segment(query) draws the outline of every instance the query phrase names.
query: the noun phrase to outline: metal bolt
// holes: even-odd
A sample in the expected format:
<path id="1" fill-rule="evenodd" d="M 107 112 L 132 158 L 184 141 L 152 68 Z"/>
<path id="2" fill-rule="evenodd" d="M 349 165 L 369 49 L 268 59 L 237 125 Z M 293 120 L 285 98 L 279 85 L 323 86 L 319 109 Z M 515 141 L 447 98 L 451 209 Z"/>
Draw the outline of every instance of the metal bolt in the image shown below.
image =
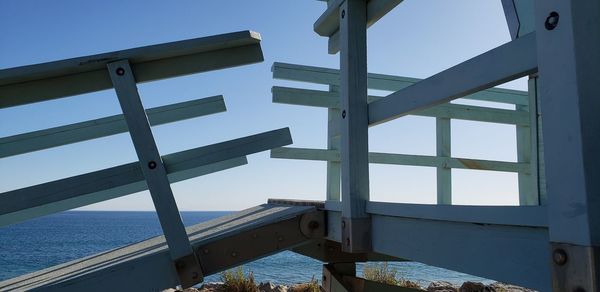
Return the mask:
<path id="1" fill-rule="evenodd" d="M 125 74 L 125 70 L 121 67 L 120 67 L 116 69 L 116 74 L 120 76 L 123 76 Z"/>
<path id="2" fill-rule="evenodd" d="M 344 18 L 345 16 L 345 10 L 342 10 L 341 14 L 341 18 Z"/>
<path id="3" fill-rule="evenodd" d="M 313 230 L 319 228 L 319 222 L 315 221 L 310 221 L 308 225 L 309 229 Z"/>
<path id="4" fill-rule="evenodd" d="M 209 252 L 209 250 L 208 249 L 204 249 L 203 252 L 204 254 L 208 254 Z"/>
<path id="5" fill-rule="evenodd" d="M 559 14 L 553 10 L 546 19 L 545 24 L 545 28 L 548 30 L 552 30 L 556 28 L 558 24 L 559 20 Z"/>
<path id="6" fill-rule="evenodd" d="M 342 117 L 344 120 L 346 116 L 346 112 L 344 109 L 342 112 Z"/>
<path id="7" fill-rule="evenodd" d="M 237 253 L 236 252 L 232 252 L 231 255 L 232 257 L 236 257 L 237 255 Z"/>
<path id="8" fill-rule="evenodd" d="M 151 161 L 148 163 L 148 167 L 151 169 L 155 169 L 157 167 L 157 163 L 155 161 Z"/>
<path id="9" fill-rule="evenodd" d="M 344 221 L 343 220 L 341 226 L 342 224 L 342 228 L 345 228 L 346 226 L 346 222 Z"/>
<path id="10" fill-rule="evenodd" d="M 567 261 L 567 256 L 566 252 L 562 249 L 555 249 L 552 256 L 554 263 L 560 266 L 564 265 Z"/>

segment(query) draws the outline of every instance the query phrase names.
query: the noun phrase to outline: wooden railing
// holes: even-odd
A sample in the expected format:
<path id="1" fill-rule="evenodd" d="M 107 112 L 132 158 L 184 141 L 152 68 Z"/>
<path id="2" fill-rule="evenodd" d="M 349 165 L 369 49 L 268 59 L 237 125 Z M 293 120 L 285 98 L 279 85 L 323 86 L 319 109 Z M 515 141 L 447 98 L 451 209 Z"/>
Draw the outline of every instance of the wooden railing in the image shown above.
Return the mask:
<path id="1" fill-rule="evenodd" d="M 436 156 L 383 153 L 369 152 L 369 163 L 432 167 L 437 168 L 437 204 L 452 204 L 452 178 L 451 169 L 469 169 L 518 173 L 520 205 L 540 205 L 545 201 L 538 185 L 538 155 L 537 122 L 536 108 L 535 94 L 522 91 L 496 88 L 492 88 L 463 97 L 465 99 L 500 103 L 514 105 L 515 109 L 503 109 L 481 106 L 446 103 L 415 112 L 410 115 L 432 117 L 436 119 Z M 284 147 L 271 150 L 271 158 L 327 161 L 327 201 L 340 201 L 340 142 L 339 138 L 340 130 L 339 119 L 334 118 L 340 116 L 339 71 L 334 69 L 281 63 L 275 63 L 272 68 L 274 79 L 302 82 L 329 86 L 329 91 L 275 86 L 272 89 L 273 102 L 297 105 L 328 108 L 327 149 L 311 149 Z M 451 119 L 514 125 L 516 129 L 517 151 L 517 162 L 496 161 L 453 157 L 451 153 Z M 419 79 L 378 74 L 368 74 L 368 89 L 387 91 L 396 91 L 415 84 Z M 381 99 L 381 96 L 368 96 L 368 103 Z"/>

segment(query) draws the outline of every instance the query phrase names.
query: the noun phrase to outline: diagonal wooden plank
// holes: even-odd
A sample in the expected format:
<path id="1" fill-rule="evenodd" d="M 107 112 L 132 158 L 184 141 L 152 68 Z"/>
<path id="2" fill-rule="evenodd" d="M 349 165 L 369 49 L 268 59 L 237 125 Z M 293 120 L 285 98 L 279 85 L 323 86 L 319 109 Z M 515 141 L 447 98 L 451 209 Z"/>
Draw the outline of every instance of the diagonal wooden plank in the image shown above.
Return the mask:
<path id="1" fill-rule="evenodd" d="M 537 68 L 536 39 L 534 32 L 528 35 L 510 42 L 457 65 L 406 88 L 393 93 L 382 99 L 369 104 L 369 124 L 374 125 L 388 121 L 411 113 L 420 110 L 453 100 L 503 83 L 536 72 Z"/>

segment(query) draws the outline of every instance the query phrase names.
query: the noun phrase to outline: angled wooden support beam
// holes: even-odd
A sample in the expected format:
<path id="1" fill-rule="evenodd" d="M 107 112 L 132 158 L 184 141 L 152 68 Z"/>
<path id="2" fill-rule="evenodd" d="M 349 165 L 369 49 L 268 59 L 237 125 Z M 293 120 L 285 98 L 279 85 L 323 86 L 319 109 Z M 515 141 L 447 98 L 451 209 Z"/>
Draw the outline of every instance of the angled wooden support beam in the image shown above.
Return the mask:
<path id="1" fill-rule="evenodd" d="M 340 8 L 344 0 L 336 0 L 331 3 L 328 3 L 328 8 L 317 20 L 314 25 L 314 30 L 318 35 L 329 37 L 329 46 L 328 50 L 329 54 L 335 54 L 340 51 Z M 394 8 L 402 2 L 402 0 L 368 0 L 366 9 L 367 19 L 367 28 L 374 24 Z"/>
<path id="2" fill-rule="evenodd" d="M 339 85 L 339 70 L 335 69 L 293 64 L 275 62 L 272 67 L 273 78 L 294 81 L 304 82 L 327 85 Z M 501 88 L 490 88 L 488 89 L 467 95 L 461 98 L 476 100 L 512 104 L 528 105 L 528 92 Z M 397 91 L 403 89 L 423 80 L 421 79 L 381 74 L 368 73 L 368 88 L 372 89 L 390 91 Z"/>
<path id="3" fill-rule="evenodd" d="M 141 169 L 148 187 L 164 235 L 167 243 L 172 260 L 176 267 L 181 286 L 186 288 L 203 281 L 203 272 L 191 246 L 172 191 L 165 167 L 159 152 L 143 105 L 139 95 L 134 74 L 128 60 L 122 60 L 106 64 L 114 87 L 138 157 Z"/>
<path id="4" fill-rule="evenodd" d="M 322 287 L 324 292 L 422 292 L 422 289 L 404 287 L 397 285 L 387 284 L 373 281 L 362 278 L 356 276 L 356 268 L 354 263 L 335 263 L 323 265 L 323 276 Z"/>
<path id="5" fill-rule="evenodd" d="M 511 38 L 514 39 L 525 35 L 535 30 L 534 15 L 534 0 L 502 0 L 502 4 L 508 27 Z"/>
<path id="6" fill-rule="evenodd" d="M 112 116 L 63 126 L 6 137 L 0 139 L 0 158 L 22 154 L 84 141 L 117 134 L 127 132 L 127 127 L 123 115 Z M 226 111 L 223 96 L 214 96 L 205 98 L 189 101 L 153 108 L 146 110 L 150 125 L 154 126 Z"/>
<path id="7" fill-rule="evenodd" d="M 547 256 L 551 266 L 553 291 L 600 291 L 600 285 L 600 160 L 600 124 L 598 120 L 600 109 L 600 26 L 600 1 L 588 1 L 566 0 L 562 1 L 535 1 L 535 19 L 537 38 L 537 53 L 539 64 L 538 90 L 541 104 L 545 170 L 549 212 L 549 238 L 552 250 Z"/>
<path id="8" fill-rule="evenodd" d="M 76 208 L 146 190 L 147 188 L 139 163 L 135 162 L 107 169 L 7 192 L 0 194 L 0 227 L 37 217 Z M 273 148 L 291 144 L 292 140 L 288 128 L 277 130 L 166 155 L 163 159 L 170 182 L 173 183 L 206 174 L 246 164 L 247 162 L 244 156 Z"/>
<path id="9" fill-rule="evenodd" d="M 536 72 L 537 68 L 536 38 L 534 32 L 526 36 L 512 41 L 446 70 L 404 89 L 391 94 L 382 99 L 369 104 L 369 124 L 373 125 L 385 122 L 417 111 L 453 100 Z"/>
<path id="10" fill-rule="evenodd" d="M 113 87 L 110 77 L 105 68 L 108 63 L 124 59 L 129 59 L 138 83 L 145 82 L 191 74 L 260 62 L 263 60 L 259 34 L 251 31 L 241 31 L 237 32 L 155 45 L 95 55 L 27 66 L 0 70 L 0 108 L 14 106 L 108 89 Z"/>

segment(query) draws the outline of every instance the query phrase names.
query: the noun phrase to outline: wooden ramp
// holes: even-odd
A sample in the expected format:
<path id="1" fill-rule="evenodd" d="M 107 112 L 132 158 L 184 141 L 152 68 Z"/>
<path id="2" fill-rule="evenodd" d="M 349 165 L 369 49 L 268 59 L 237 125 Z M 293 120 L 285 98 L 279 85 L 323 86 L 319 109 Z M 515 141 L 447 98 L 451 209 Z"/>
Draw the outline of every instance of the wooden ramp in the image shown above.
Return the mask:
<path id="1" fill-rule="evenodd" d="M 202 266 L 204 275 L 208 275 L 285 250 L 302 245 L 324 236 L 324 214 L 313 205 L 283 205 L 268 203 L 186 228 L 193 248 Z M 154 291 L 178 286 L 179 282 L 177 272 L 169 253 L 164 236 L 159 236 L 141 242 L 18 277 L 0 283 L 0 291 L 42 290 L 47 291 Z"/>

